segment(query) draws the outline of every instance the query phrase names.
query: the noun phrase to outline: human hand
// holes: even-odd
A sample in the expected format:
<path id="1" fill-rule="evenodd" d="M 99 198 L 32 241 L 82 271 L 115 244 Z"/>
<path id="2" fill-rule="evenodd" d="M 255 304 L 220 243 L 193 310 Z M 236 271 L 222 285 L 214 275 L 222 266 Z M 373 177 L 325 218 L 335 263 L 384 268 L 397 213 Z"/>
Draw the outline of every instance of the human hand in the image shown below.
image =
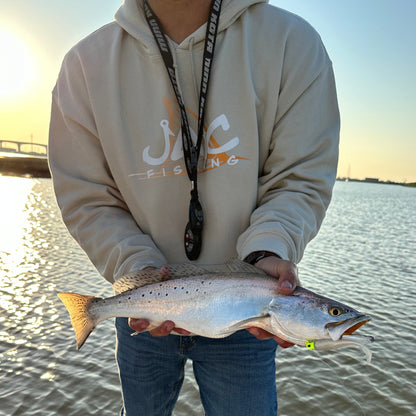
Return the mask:
<path id="1" fill-rule="evenodd" d="M 283 260 L 274 256 L 269 256 L 258 261 L 255 266 L 272 276 L 278 278 L 277 287 L 279 292 L 286 295 L 290 295 L 300 283 L 298 277 L 297 268 L 295 264 L 289 261 Z M 287 348 L 293 346 L 294 344 L 280 338 L 258 327 L 251 327 L 247 329 L 252 335 L 261 340 L 273 338 L 282 348 Z"/>
<path id="2" fill-rule="evenodd" d="M 149 330 L 150 334 L 156 337 L 165 336 L 169 335 L 173 331 L 174 331 L 182 335 L 189 335 L 190 332 L 180 328 L 176 328 L 174 322 L 167 320 L 160 325 Z M 144 331 L 148 329 L 151 323 L 146 319 L 134 318 L 128 318 L 128 325 L 134 330 L 139 333 Z M 160 281 L 169 280 L 169 268 L 165 266 L 159 269 L 160 275 Z M 144 270 L 156 270 L 156 267 L 148 267 Z"/>
<path id="3" fill-rule="evenodd" d="M 176 328 L 173 321 L 167 320 L 160 325 L 149 330 L 149 333 L 153 336 L 157 337 L 170 335 L 172 331 L 174 331 L 179 334 L 184 335 L 190 335 L 190 332 L 184 329 L 180 328 Z M 147 330 L 150 325 L 149 321 L 145 319 L 129 318 L 128 323 L 131 328 L 139 333 Z"/>

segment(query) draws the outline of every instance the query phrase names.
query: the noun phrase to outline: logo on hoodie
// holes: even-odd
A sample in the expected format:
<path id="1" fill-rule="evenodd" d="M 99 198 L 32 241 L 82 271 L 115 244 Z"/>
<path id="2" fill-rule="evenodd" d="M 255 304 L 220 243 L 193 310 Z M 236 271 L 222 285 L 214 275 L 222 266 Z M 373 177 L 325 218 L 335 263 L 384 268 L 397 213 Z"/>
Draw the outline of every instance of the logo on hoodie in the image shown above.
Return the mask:
<path id="1" fill-rule="evenodd" d="M 160 124 L 164 139 L 164 149 L 162 154 L 155 154 L 149 144 L 143 151 L 142 155 L 143 161 L 150 167 L 143 173 L 137 173 L 129 176 L 139 176 L 143 179 L 149 179 L 172 176 L 187 175 L 186 171 L 182 146 L 182 136 L 180 118 L 176 100 L 165 98 L 164 103 L 168 112 L 169 120 L 163 119 Z M 220 129 L 224 132 L 229 132 L 230 128 L 230 123 L 225 115 L 221 114 L 212 120 L 208 126 L 204 126 L 205 134 L 205 138 L 201 146 L 199 173 L 205 172 L 219 168 L 224 165 L 233 166 L 237 165 L 241 160 L 250 160 L 247 158 L 236 156 L 235 151 L 239 145 L 240 141 L 238 137 L 232 137 L 223 143 L 219 143 L 216 139 L 216 134 Z M 197 133 L 190 127 L 191 136 L 194 144 L 197 142 Z M 192 117 L 198 120 L 196 114 L 187 109 L 188 117 Z"/>

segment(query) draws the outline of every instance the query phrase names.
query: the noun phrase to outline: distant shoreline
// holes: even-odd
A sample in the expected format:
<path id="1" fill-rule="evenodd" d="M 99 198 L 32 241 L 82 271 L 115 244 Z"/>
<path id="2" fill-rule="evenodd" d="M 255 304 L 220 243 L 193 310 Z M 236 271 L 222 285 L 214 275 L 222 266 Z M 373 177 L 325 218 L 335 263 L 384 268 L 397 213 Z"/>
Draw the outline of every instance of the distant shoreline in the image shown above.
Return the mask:
<path id="1" fill-rule="evenodd" d="M 348 178 L 340 177 L 336 179 L 338 180 L 336 181 L 349 182 L 358 182 L 375 184 L 379 184 L 398 185 L 408 187 L 412 187 L 416 188 L 416 182 L 405 183 L 390 181 L 383 181 L 376 178 L 370 178 L 360 179 Z"/>
<path id="2" fill-rule="evenodd" d="M 8 176 L 34 177 L 41 178 L 50 178 L 51 176 L 49 169 L 47 157 L 24 155 L 18 154 L 20 155 L 0 155 L 0 174 Z"/>
<path id="3" fill-rule="evenodd" d="M 47 156 L 26 155 L 22 154 L 8 155 L 0 153 L 0 174 L 8 176 L 36 177 L 45 178 L 50 178 L 51 176 L 48 164 Z M 416 182 L 406 183 L 402 183 L 391 181 L 383 181 L 376 178 L 355 179 L 353 178 L 338 177 L 336 181 L 351 182 L 360 182 L 376 184 L 382 184 L 397 185 L 416 188 Z"/>

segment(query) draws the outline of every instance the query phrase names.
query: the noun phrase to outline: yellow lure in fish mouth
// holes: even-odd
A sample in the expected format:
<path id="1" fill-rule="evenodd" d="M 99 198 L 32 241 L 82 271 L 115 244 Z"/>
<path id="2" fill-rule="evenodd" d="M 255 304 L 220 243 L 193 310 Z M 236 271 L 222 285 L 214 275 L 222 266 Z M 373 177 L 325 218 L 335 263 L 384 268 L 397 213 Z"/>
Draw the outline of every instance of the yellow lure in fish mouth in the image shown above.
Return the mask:
<path id="1" fill-rule="evenodd" d="M 312 349 L 315 349 L 315 342 L 313 341 L 306 341 L 305 344 L 306 348 L 314 350 Z"/>
<path id="2" fill-rule="evenodd" d="M 360 349 L 364 352 L 366 356 L 367 362 L 371 362 L 371 351 L 367 348 L 367 344 L 374 342 L 374 337 L 370 336 L 358 335 L 343 335 L 339 340 L 335 341 L 328 339 L 321 339 L 313 341 L 306 341 L 305 344 L 306 348 L 316 350 L 332 350 L 349 347 L 355 347 Z"/>

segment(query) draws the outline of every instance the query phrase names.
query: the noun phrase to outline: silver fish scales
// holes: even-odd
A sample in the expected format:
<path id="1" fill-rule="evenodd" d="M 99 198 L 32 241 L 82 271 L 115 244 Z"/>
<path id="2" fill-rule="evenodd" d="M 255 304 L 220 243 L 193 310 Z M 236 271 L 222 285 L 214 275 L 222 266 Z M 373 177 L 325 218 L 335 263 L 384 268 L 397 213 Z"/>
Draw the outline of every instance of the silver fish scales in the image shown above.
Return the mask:
<path id="1" fill-rule="evenodd" d="M 370 320 L 369 316 L 337 301 L 321 296 L 298 286 L 292 295 L 283 295 L 278 292 L 276 280 L 259 269 L 240 261 L 235 261 L 224 265 L 200 266 L 189 264 L 170 265 L 162 271 L 158 269 L 140 271 L 125 276 L 115 282 L 114 290 L 122 293 L 106 299 L 72 293 L 62 293 L 58 295 L 68 310 L 76 336 L 78 350 L 82 346 L 89 335 L 99 322 L 112 317 L 146 318 L 153 328 L 168 319 L 175 322 L 176 327 L 183 328 L 195 335 L 213 338 L 225 337 L 239 330 L 254 326 L 264 329 L 277 336 L 295 344 L 313 349 L 334 349 L 351 346 L 361 347 L 365 352 L 369 361 L 371 355 L 365 344 L 373 341 L 373 337 L 351 334 L 358 328 Z"/>

